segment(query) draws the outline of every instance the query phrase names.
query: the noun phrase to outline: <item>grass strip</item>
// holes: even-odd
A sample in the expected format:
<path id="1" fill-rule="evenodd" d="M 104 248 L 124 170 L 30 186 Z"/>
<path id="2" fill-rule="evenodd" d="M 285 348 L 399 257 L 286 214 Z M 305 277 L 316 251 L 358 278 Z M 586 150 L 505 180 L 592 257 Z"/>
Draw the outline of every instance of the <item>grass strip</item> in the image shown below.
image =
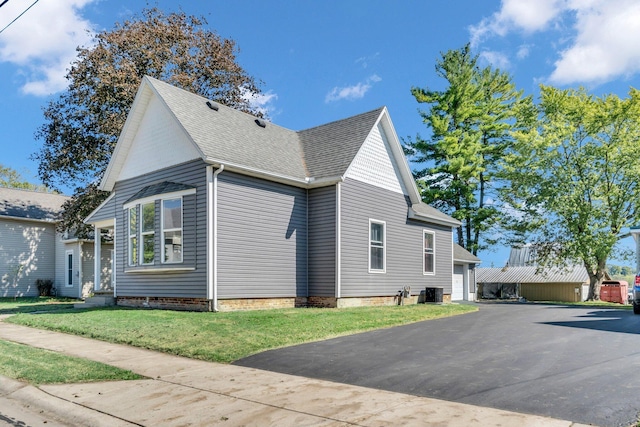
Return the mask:
<path id="1" fill-rule="evenodd" d="M 90 360 L 68 356 L 58 353 L 11 342 L 0 340 L 0 375 L 35 384 L 70 383 L 140 379 L 144 377 L 131 372 Z"/>
<path id="2" fill-rule="evenodd" d="M 216 313 L 200 312 L 184 312 L 142 309 L 108 308 L 56 312 L 33 315 L 20 313 L 5 320 L 7 322 L 79 335 L 116 343 L 121 343 L 163 352 L 204 360 L 226 363 L 266 350 L 411 323 L 476 311 L 476 306 L 457 304 L 431 305 L 420 305 L 326 309 L 308 308 Z"/>

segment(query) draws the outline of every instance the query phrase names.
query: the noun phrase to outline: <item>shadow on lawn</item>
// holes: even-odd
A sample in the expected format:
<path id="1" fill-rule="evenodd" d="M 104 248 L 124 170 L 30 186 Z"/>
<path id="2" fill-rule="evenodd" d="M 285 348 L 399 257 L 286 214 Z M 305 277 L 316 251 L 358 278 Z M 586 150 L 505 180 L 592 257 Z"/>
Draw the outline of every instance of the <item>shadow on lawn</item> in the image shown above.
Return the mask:
<path id="1" fill-rule="evenodd" d="M 539 322 L 542 324 L 575 328 L 596 330 L 609 332 L 613 332 L 635 334 L 640 334 L 640 316 L 634 315 L 631 310 L 597 309 L 584 314 L 575 316 L 576 320 L 572 321 L 546 322 Z M 580 308 L 578 307 L 568 306 L 565 308 Z"/>
<path id="2" fill-rule="evenodd" d="M 37 298 L 0 298 L 0 314 L 14 314 L 25 313 L 50 312 L 64 310 L 71 310 L 74 308 L 74 304 L 77 300 L 66 298 L 47 299 Z"/>

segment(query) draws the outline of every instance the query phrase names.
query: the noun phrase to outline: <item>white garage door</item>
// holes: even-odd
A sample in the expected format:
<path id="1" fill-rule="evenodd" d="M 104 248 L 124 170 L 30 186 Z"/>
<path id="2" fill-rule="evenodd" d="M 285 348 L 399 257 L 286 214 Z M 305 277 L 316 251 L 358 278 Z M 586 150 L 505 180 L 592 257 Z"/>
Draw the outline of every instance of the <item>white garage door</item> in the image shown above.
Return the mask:
<path id="1" fill-rule="evenodd" d="M 462 265 L 454 265 L 454 270 L 452 288 L 452 293 L 451 298 L 453 301 L 460 300 L 464 300 L 464 269 Z"/>

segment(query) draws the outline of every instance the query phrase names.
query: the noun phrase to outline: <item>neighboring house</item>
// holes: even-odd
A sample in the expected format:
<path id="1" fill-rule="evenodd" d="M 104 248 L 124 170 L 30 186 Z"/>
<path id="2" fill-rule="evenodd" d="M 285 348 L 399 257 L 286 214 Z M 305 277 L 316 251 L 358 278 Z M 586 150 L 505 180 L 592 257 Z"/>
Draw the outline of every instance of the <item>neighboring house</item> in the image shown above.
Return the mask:
<path id="1" fill-rule="evenodd" d="M 306 306 L 337 307 L 394 303 L 400 291 L 410 285 L 413 303 L 427 287 L 442 286 L 446 301 L 451 299 L 453 276 L 452 230 L 461 223 L 422 202 L 386 107 L 303 131 L 292 131 L 213 102 L 150 77 L 144 77 L 99 189 L 112 193 L 85 221 L 100 229 L 115 230 L 115 276 L 114 293 L 119 305 L 206 310 Z M 96 244 L 97 258 L 102 247 Z"/>
<path id="2" fill-rule="evenodd" d="M 589 278 L 584 266 L 577 264 L 568 265 L 564 267 L 554 267 L 540 268 L 535 261 L 535 255 L 530 246 L 511 248 L 510 258 L 506 266 L 501 268 L 477 268 L 477 282 L 480 293 L 479 297 L 490 299 L 523 297 L 531 301 L 552 301 L 575 302 L 586 300 L 588 295 Z"/>
<path id="3" fill-rule="evenodd" d="M 78 298 L 84 297 L 94 290 L 93 241 L 87 240 L 71 239 L 55 231 L 62 204 L 69 198 L 63 195 L 0 187 L 0 297 L 38 296 L 38 290 L 35 283 L 37 279 L 53 280 L 57 295 Z M 108 286 L 111 271 L 110 260 L 104 258 L 102 268 L 102 286 Z M 108 245 L 104 246 L 108 252 Z"/>

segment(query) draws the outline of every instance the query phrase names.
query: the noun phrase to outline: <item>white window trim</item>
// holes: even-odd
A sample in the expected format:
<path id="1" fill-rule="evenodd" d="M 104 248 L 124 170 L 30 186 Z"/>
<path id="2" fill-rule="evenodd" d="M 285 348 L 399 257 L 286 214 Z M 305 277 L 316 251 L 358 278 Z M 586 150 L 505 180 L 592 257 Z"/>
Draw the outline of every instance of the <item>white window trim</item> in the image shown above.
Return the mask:
<path id="1" fill-rule="evenodd" d="M 375 274 L 386 274 L 387 237 L 386 222 L 369 218 L 369 222 L 368 233 L 367 237 L 368 243 L 368 249 L 367 253 L 368 261 L 368 272 Z M 383 253 L 383 269 L 372 269 L 371 264 L 371 250 L 372 246 L 371 233 L 371 225 L 375 223 L 376 224 L 381 224 L 383 227 L 382 245 Z"/>
<path id="2" fill-rule="evenodd" d="M 432 276 L 436 274 L 436 235 L 435 231 L 423 229 L 422 238 L 422 249 L 423 271 L 423 275 Z M 432 256 L 433 254 L 433 271 L 429 272 L 426 271 L 425 258 L 426 251 L 425 242 L 425 234 L 429 234 L 432 235 L 433 243 Z"/>
<path id="3" fill-rule="evenodd" d="M 181 196 L 177 197 L 164 197 L 160 199 L 160 209 L 161 213 L 160 222 L 161 244 L 161 251 L 160 258 L 161 264 L 180 264 L 184 263 L 184 198 Z M 177 231 L 177 229 L 181 231 L 182 246 L 181 259 L 180 261 L 165 261 L 165 257 L 164 253 L 165 249 L 165 232 Z M 164 202 L 167 200 L 175 200 L 180 198 L 181 206 L 181 228 L 164 229 Z"/>
<path id="4" fill-rule="evenodd" d="M 138 245 L 139 261 L 139 265 L 153 265 L 155 262 L 155 200 L 140 205 L 139 212 L 139 240 Z M 149 235 L 154 236 L 154 256 L 151 262 L 144 263 L 144 237 Z M 152 205 L 154 210 L 154 223 L 151 231 L 143 231 L 144 215 L 144 205 Z"/>
<path id="5" fill-rule="evenodd" d="M 65 251 L 65 287 L 73 287 L 73 271 L 74 255 L 74 251 L 72 250 L 69 250 Z M 71 266 L 69 266 L 69 254 L 70 256 L 71 254 L 72 258 Z M 69 284 L 69 281 L 71 281 L 71 284 Z"/>
<path id="6" fill-rule="evenodd" d="M 127 256 L 127 265 L 130 267 L 134 267 L 139 265 L 140 253 L 140 248 L 139 231 L 141 226 L 140 223 L 140 212 L 139 205 L 135 205 L 130 207 L 126 210 L 127 214 L 127 245 L 128 249 Z M 138 230 L 133 234 L 131 234 L 131 212 L 133 208 L 137 214 Z M 136 238 L 138 249 L 138 259 L 134 259 L 133 254 L 132 242 L 132 238 Z"/>

